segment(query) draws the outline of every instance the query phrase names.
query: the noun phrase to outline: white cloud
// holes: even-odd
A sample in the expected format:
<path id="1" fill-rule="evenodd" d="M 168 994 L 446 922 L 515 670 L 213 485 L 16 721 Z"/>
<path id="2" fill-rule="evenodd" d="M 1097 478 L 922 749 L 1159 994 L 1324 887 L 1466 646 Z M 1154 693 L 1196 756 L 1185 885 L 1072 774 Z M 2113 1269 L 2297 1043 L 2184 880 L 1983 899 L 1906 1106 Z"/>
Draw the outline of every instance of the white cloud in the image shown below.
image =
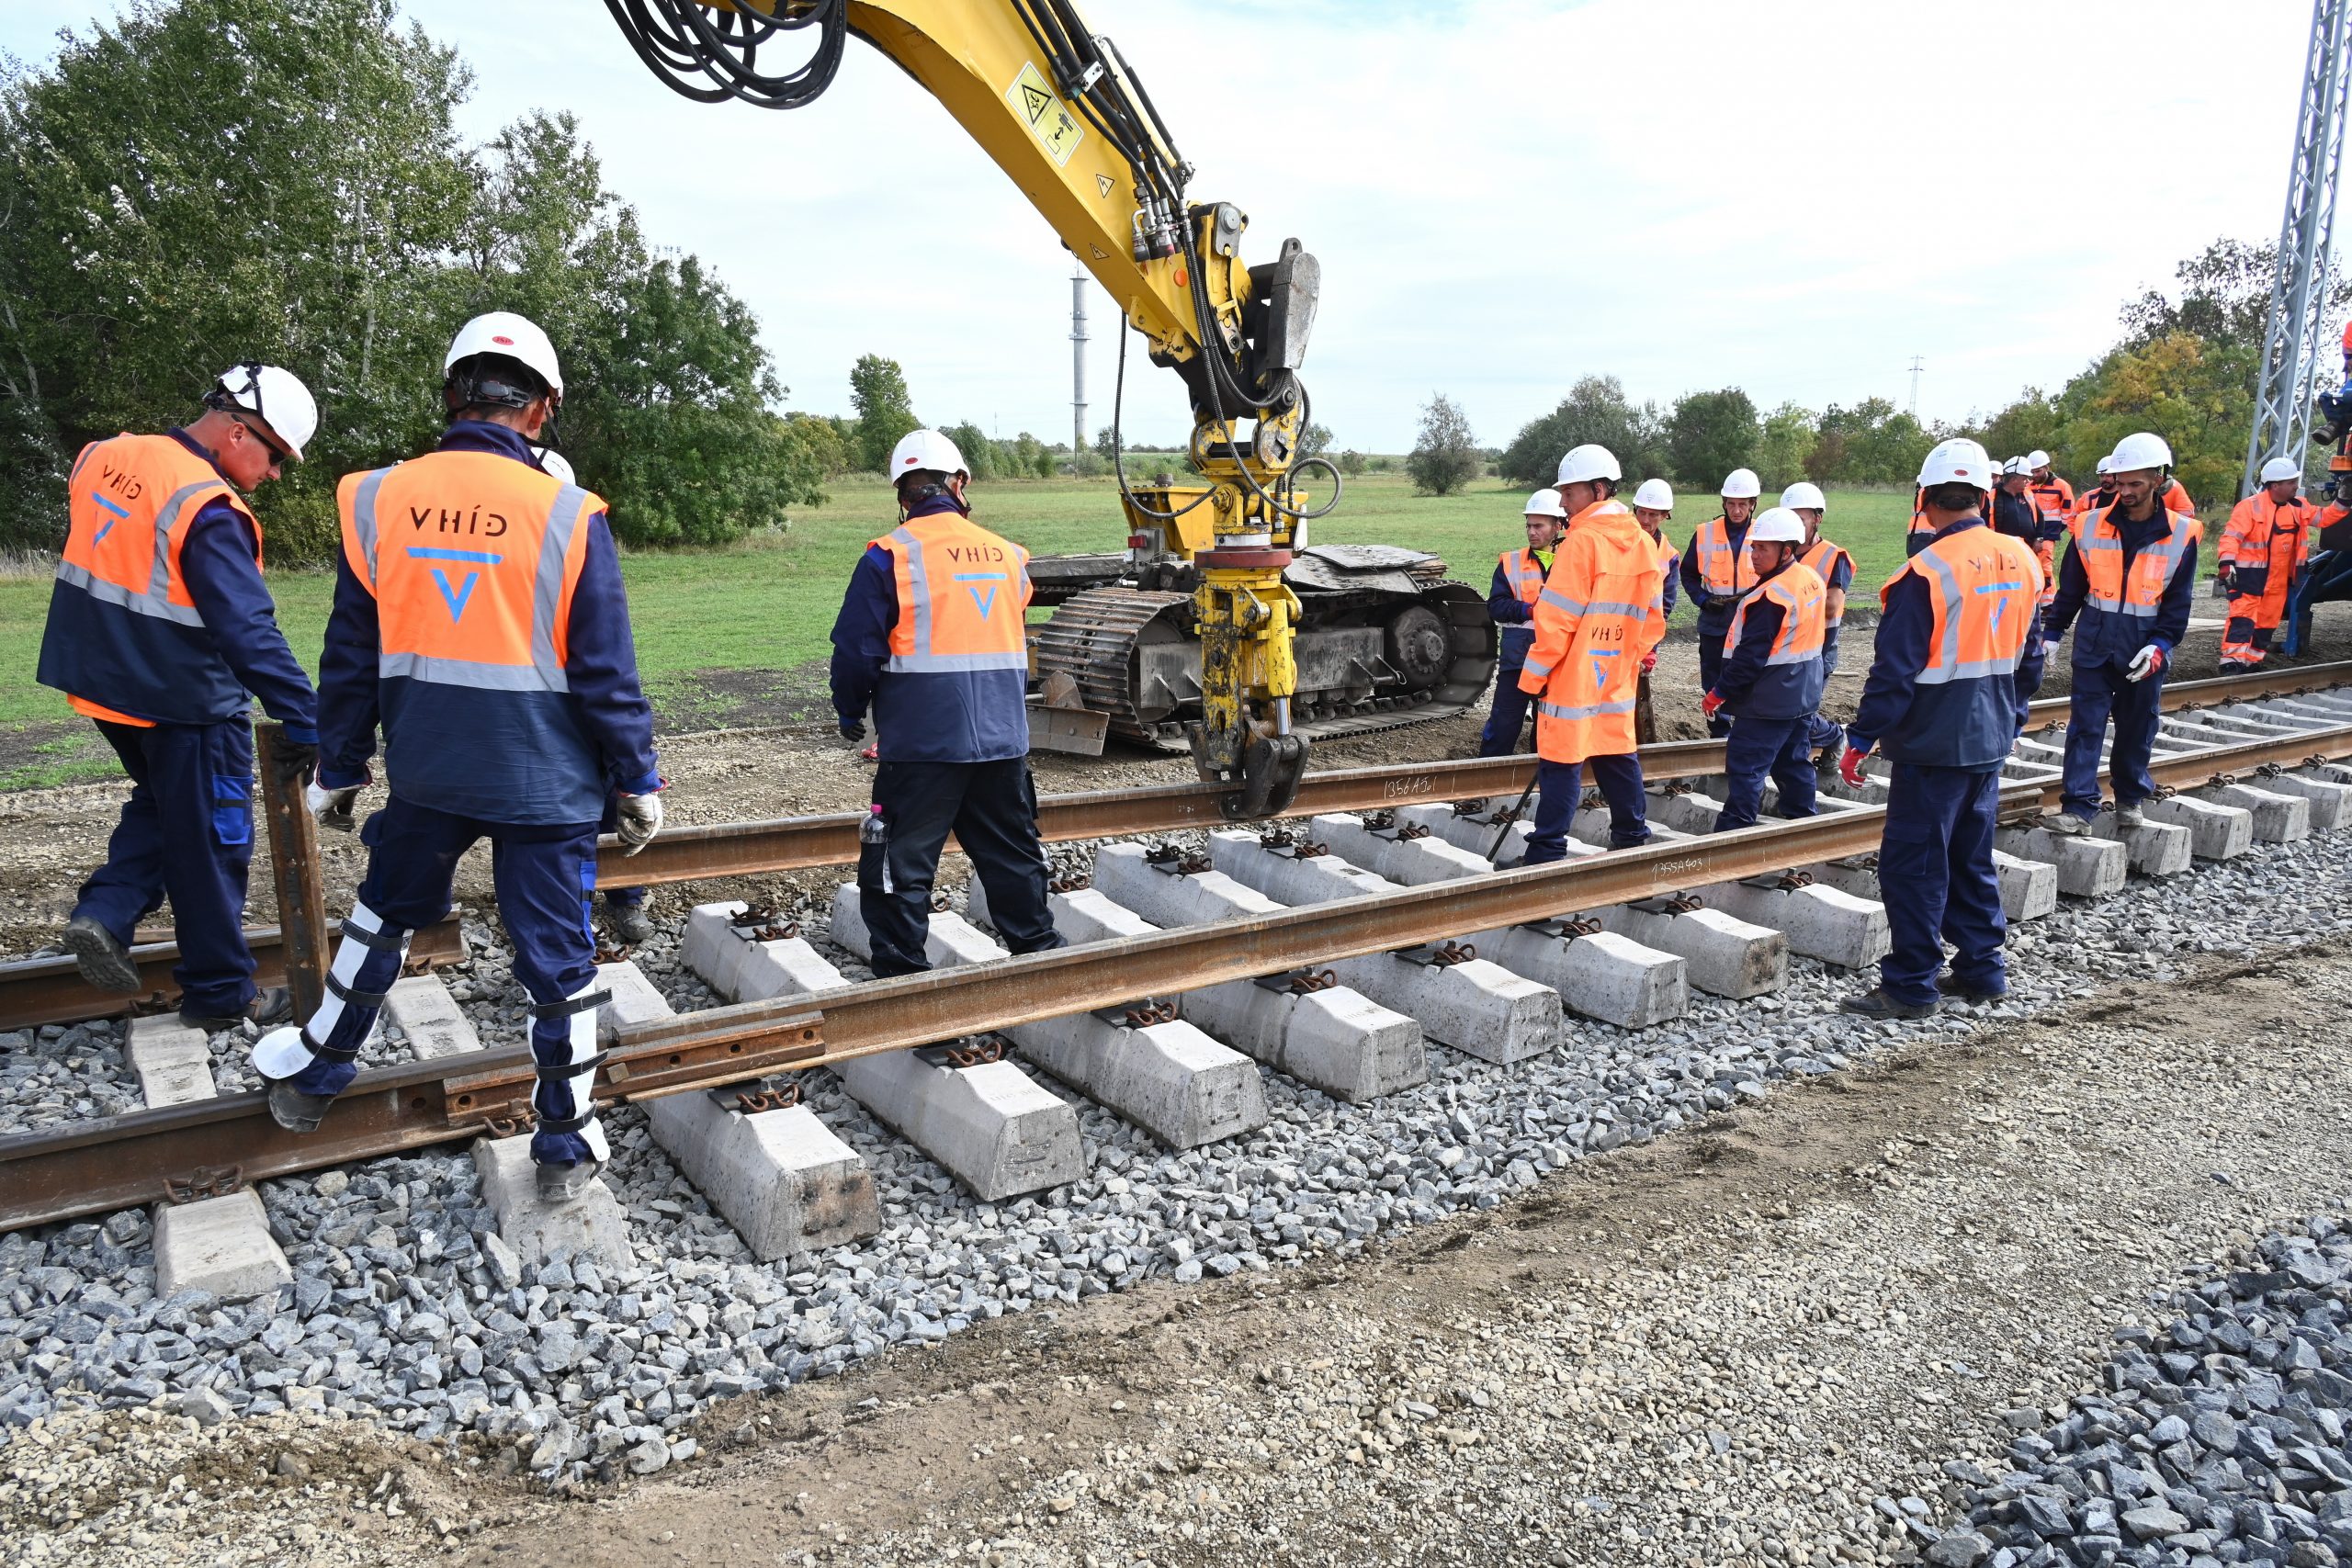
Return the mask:
<path id="1" fill-rule="evenodd" d="M 1307 371 L 1318 414 L 1348 446 L 1400 449 L 1429 391 L 1454 394 L 1485 438 L 1500 443 L 1585 372 L 1617 373 L 1638 397 L 1737 383 L 1765 405 L 1906 396 L 1909 356 L 1927 356 L 1920 412 L 1946 419 L 1999 404 L 2027 383 L 2056 387 L 2112 338 L 2120 302 L 2220 234 L 2267 240 L 2277 227 L 2309 11 L 2301 0 L 2252 0 L 2221 16 L 2201 0 L 1990 1 L 1960 10 L 1858 0 L 1600 0 L 1576 7 L 1519 0 L 1441 6 L 1090 0 L 1089 19 L 1121 40 L 1198 170 L 1195 197 L 1233 199 L 1252 215 L 1251 255 L 1295 233 L 1322 257 L 1327 291 Z M 594 0 L 403 0 L 406 13 L 466 53 L 481 80 L 464 123 L 478 135 L 532 107 L 572 109 L 657 240 L 701 254 L 757 308 L 796 407 L 845 409 L 848 365 L 870 350 L 901 361 L 924 414 L 1058 436 L 1069 428 L 1068 258 L 1049 228 L 937 105 L 871 50 L 854 42 L 834 88 L 814 107 L 786 115 L 676 99 L 642 70 Z M 11 0 L 0 45 L 38 61 L 54 27 L 85 22 L 91 0 Z M 1162 437 L 1187 423 L 1173 379 L 1130 355 L 1130 431 Z M 1095 293 L 1091 423 L 1108 422 L 1114 321 Z"/>

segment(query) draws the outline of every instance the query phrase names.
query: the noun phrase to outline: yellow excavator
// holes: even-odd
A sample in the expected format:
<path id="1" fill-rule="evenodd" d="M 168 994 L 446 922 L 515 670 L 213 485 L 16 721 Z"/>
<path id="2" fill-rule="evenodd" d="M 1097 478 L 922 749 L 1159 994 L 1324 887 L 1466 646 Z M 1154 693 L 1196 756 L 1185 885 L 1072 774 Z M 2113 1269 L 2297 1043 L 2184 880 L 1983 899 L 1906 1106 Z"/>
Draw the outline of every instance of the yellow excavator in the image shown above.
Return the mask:
<path id="1" fill-rule="evenodd" d="M 1194 413 L 1190 458 L 1204 483 L 1131 485 L 1113 430 L 1129 551 L 1101 572 L 1037 562 L 1042 599 L 1059 607 L 1038 638 L 1039 672 L 1136 739 L 1164 740 L 1181 728 L 1203 779 L 1227 785 L 1223 809 L 1236 819 L 1266 817 L 1289 806 L 1305 768 L 1311 721 L 1370 728 L 1468 705 L 1493 672 L 1495 638 L 1480 594 L 1462 583 L 1437 583 L 1434 557 L 1379 547 L 1336 547 L 1302 555 L 1307 523 L 1337 504 L 1340 476 L 1329 462 L 1298 456 L 1310 406 L 1298 376 L 1319 298 L 1319 265 L 1294 238 L 1255 266 L 1242 257 L 1247 217 L 1231 203 L 1190 200 L 1191 168 L 1128 62 L 1064 0 L 605 0 L 639 59 L 673 89 L 696 101 L 791 109 L 814 100 L 832 81 L 851 33 L 865 40 L 923 85 L 1007 174 L 1146 340 L 1152 362 L 1180 374 Z M 1317 605 L 1309 716 L 1295 714 L 1303 604 L 1295 581 Z M 1297 489 L 1304 469 L 1328 470 L 1332 494 L 1311 508 Z"/>

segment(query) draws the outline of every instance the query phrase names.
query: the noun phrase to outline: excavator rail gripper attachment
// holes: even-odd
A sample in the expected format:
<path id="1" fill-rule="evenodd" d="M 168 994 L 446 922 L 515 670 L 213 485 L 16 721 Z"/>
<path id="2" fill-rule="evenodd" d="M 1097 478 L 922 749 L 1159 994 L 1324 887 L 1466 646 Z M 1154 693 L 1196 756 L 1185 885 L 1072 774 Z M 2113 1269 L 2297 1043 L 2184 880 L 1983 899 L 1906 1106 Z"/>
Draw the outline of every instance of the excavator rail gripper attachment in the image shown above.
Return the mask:
<path id="1" fill-rule="evenodd" d="M 1306 738 L 1294 734 L 1253 739 L 1245 749 L 1240 790 L 1223 797 L 1220 807 L 1230 820 L 1255 820 L 1280 815 L 1290 807 L 1303 781 L 1309 748 Z"/>

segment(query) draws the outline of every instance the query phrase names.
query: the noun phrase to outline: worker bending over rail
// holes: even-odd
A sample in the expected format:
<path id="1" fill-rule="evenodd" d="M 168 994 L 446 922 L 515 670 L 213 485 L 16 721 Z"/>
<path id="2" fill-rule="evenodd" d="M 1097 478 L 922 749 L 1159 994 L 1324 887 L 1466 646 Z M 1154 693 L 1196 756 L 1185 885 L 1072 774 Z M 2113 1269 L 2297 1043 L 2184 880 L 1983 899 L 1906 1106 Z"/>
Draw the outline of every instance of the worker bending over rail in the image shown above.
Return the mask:
<path id="1" fill-rule="evenodd" d="M 1711 721 L 1722 711 L 1735 716 L 1724 750 L 1726 795 L 1714 830 L 1733 830 L 1757 825 L 1767 773 L 1778 789 L 1778 816 L 1793 819 L 1816 814 L 1816 784 L 1810 728 L 1822 696 L 1826 590 L 1821 577 L 1797 558 L 1806 533 L 1804 522 L 1788 507 L 1766 511 L 1747 532 L 1747 552 L 1758 582 L 1739 603 L 1725 636 L 1716 682 L 1702 697 L 1702 710 Z"/>
<path id="2" fill-rule="evenodd" d="M 2109 765 L 2119 826 L 2129 830 L 2143 825 L 2142 803 L 2155 791 L 2148 770 L 2161 715 L 2161 692 L 2170 655 L 2187 631 L 2202 525 L 2191 512 L 2169 507 L 2171 451 L 2160 436 L 2142 432 L 2123 437 L 2109 457 L 2117 498 L 2113 504 L 2077 514 L 2044 632 L 2050 654 L 2073 626 L 2072 688 L 2064 762 L 2064 786 L 2061 811 L 2044 819 L 2044 826 L 2060 834 L 2084 834 L 2100 807 L 2100 752 L 2111 716 L 2115 732 Z"/>
<path id="3" fill-rule="evenodd" d="M 1796 558 L 1821 578 L 1826 592 L 1821 669 L 1824 683 L 1838 670 L 1838 643 L 1844 610 L 1855 570 L 1850 554 L 1821 535 L 1826 510 L 1826 496 L 1815 484 L 1803 480 L 1785 487 L 1780 505 L 1795 513 L 1805 525 L 1804 542 Z M 1834 765 L 1843 740 L 1843 727 L 1815 709 L 1808 728 L 1808 744 L 1815 753 L 1815 768 Z"/>
<path id="4" fill-rule="evenodd" d="M 1934 447 L 1921 468 L 1922 509 L 1932 525 L 1928 542 L 1884 587 L 1872 664 L 1840 764 L 1847 784 L 1862 787 L 1861 761 L 1881 747 L 1893 765 L 1878 873 L 1891 937 L 1878 987 L 1841 1004 L 1846 1010 L 1873 1018 L 1918 1018 L 1935 1011 L 1943 994 L 1982 999 L 2006 995 L 2005 923 L 1993 857 L 2000 775 L 2041 680 L 2043 650 L 2036 632 L 2041 571 L 2029 544 L 1987 528 L 1981 513 L 1992 484 L 1991 462 L 1978 443 L 1959 437 Z M 1945 940 L 1956 949 L 1950 972 L 1939 975 Z"/>
<path id="5" fill-rule="evenodd" d="M 293 1132 L 313 1131 L 350 1079 L 414 931 L 447 916 L 458 860 L 480 839 L 491 840 L 495 897 L 531 1006 L 535 1126 L 530 1149 L 543 1199 L 577 1199 L 610 1155 L 592 1101 L 600 1004 L 588 902 L 596 879 L 598 818 L 613 788 L 622 845 L 633 853 L 656 834 L 663 818 L 650 706 L 640 686 L 622 578 L 602 498 L 542 470 L 533 445 L 548 436 L 565 389 L 555 350 L 540 328 L 514 313 L 493 312 L 467 322 L 444 356 L 447 429 L 435 451 L 385 468 L 345 476 L 337 491 L 343 541 L 322 670 L 322 762 L 311 802 L 324 820 L 347 822 L 382 728 L 391 795 L 360 829 L 369 860 L 313 1018 L 262 1036 L 253 1050 L 275 1120 Z"/>
<path id="6" fill-rule="evenodd" d="M 263 575 L 263 529 L 246 497 L 300 457 L 318 424 L 317 407 L 303 383 L 285 369 L 246 362 L 219 377 L 196 421 L 160 435 L 123 434 L 84 447 L 69 478 L 69 522 L 40 656 L 38 677 L 96 723 L 133 784 L 102 865 L 84 885 L 61 942 L 90 985 L 119 993 L 142 989 L 130 947 L 138 922 L 170 898 L 176 937 L 182 1021 L 212 1032 L 249 1020 L 267 1025 L 291 1015 L 291 1000 L 282 987 L 257 993 L 243 923 L 253 841 L 251 693 L 284 728 L 296 784 L 306 776 L 317 742 L 314 691 L 280 630 Z"/>
<path id="7" fill-rule="evenodd" d="M 2300 496 L 2301 467 L 2292 457 L 2271 459 L 2261 471 L 2261 487 L 2233 508 L 2216 549 L 2219 581 L 2229 597 L 2229 617 L 2222 642 L 2220 672 L 2226 676 L 2260 666 L 2293 591 L 2307 568 L 2316 521 L 2315 509 Z"/>
<path id="8" fill-rule="evenodd" d="M 1532 640 L 1532 612 L 1545 581 L 1567 516 L 1555 487 L 1533 491 L 1524 508 L 1525 546 L 1501 552 L 1487 597 L 1490 616 L 1499 626 L 1499 663 L 1493 708 L 1481 734 L 1478 756 L 1494 758 L 1517 751 L 1531 700 L 1519 687 L 1519 675 Z"/>
<path id="9" fill-rule="evenodd" d="M 1701 684 L 1702 691 L 1714 689 L 1723 655 L 1724 638 L 1737 605 L 1756 582 L 1746 555 L 1746 534 L 1758 508 L 1760 482 L 1752 469 L 1735 468 L 1724 479 L 1721 490 L 1722 513 L 1698 527 L 1680 564 L 1681 585 L 1697 609 Z M 1719 737 L 1728 734 L 1729 720 L 1718 716 L 1709 719 L 1710 734 Z"/>
<path id="10" fill-rule="evenodd" d="M 879 752 L 872 801 L 887 837 L 862 844 L 857 878 L 875 974 L 881 977 L 926 971 L 929 901 L 939 860 L 952 830 L 987 894 L 990 916 L 1012 953 L 1023 953 L 1062 947 L 1048 906 L 1048 868 L 1037 832 L 1035 786 L 1027 759 L 1025 612 L 1032 596 L 1025 549 L 971 522 L 967 467 L 955 444 L 935 430 L 916 430 L 899 442 L 889 462 L 902 516 L 899 527 L 871 543 L 854 570 L 832 635 L 831 694 L 843 739 L 862 744 L 870 706 Z"/>
<path id="11" fill-rule="evenodd" d="M 1538 800 L 1524 863 L 1542 864 L 1564 859 L 1566 834 L 1582 800 L 1582 770 L 1588 761 L 1611 811 L 1611 848 L 1630 848 L 1649 839 L 1634 721 L 1639 676 L 1652 665 L 1664 633 L 1663 575 L 1657 550 L 1623 503 L 1612 498 L 1623 470 L 1613 454 L 1589 444 L 1573 449 L 1561 460 L 1558 489 L 1573 514 L 1533 614 L 1534 639 L 1519 679 L 1521 689 L 1537 699 Z"/>

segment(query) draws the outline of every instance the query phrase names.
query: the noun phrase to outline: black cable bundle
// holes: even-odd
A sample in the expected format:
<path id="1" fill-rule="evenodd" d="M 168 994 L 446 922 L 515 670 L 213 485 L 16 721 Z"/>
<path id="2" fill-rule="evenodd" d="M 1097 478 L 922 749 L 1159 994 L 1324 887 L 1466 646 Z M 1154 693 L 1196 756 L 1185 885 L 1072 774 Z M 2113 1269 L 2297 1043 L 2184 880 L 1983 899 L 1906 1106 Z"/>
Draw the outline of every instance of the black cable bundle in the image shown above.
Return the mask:
<path id="1" fill-rule="evenodd" d="M 673 90 L 696 102 L 714 103 L 735 97 L 760 108 L 797 108 L 815 99 L 830 85 L 839 67 L 847 33 L 846 0 L 820 0 L 793 15 L 784 14 L 785 0 L 774 0 L 777 14 L 765 15 L 742 3 L 727 11 L 713 11 L 694 0 L 605 0 L 606 6 L 642 62 Z M 813 28 L 819 29 L 816 50 L 806 61 L 782 73 L 763 73 L 758 67 L 758 53 L 770 41 Z"/>

